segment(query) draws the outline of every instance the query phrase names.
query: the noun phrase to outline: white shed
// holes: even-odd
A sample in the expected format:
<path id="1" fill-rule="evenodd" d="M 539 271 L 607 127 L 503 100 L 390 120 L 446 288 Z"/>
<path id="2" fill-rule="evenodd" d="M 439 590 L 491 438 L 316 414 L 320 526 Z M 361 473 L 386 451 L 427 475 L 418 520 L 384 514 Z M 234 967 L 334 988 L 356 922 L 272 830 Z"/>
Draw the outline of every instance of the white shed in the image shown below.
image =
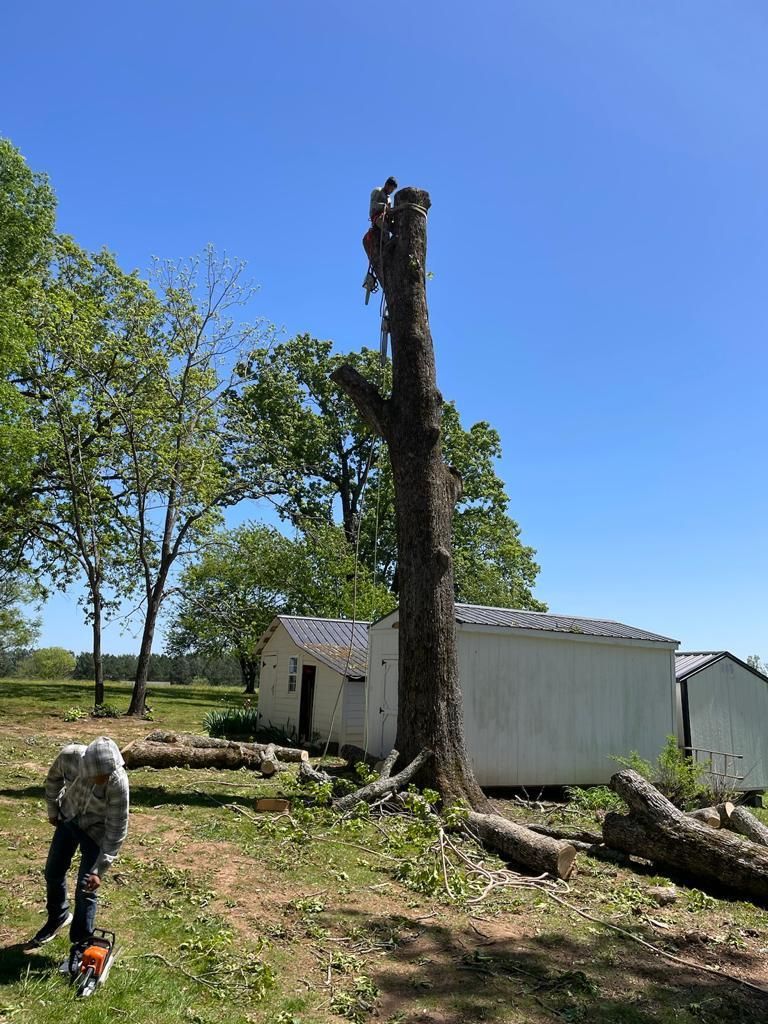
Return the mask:
<path id="1" fill-rule="evenodd" d="M 738 790 L 748 791 L 768 789 L 768 678 L 727 651 L 713 652 L 681 652 L 676 657 L 676 671 L 682 717 L 682 730 L 685 746 L 693 750 L 696 758 L 710 761 L 713 774 L 721 775 Z"/>
<path id="2" fill-rule="evenodd" d="M 323 741 L 362 746 L 364 740 L 365 692 L 368 623 L 343 620 L 281 615 L 274 619 L 259 641 L 255 652 L 260 655 L 259 713 L 262 724 L 294 730 L 301 741 L 308 741 L 316 737 Z"/>
<path id="3" fill-rule="evenodd" d="M 674 658 L 677 641 L 616 622 L 460 604 L 456 606 L 457 645 L 467 747 L 479 783 L 484 786 L 588 785 L 607 782 L 616 768 L 611 755 L 626 755 L 635 750 L 648 759 L 655 759 L 669 734 L 677 733 Z M 397 609 L 369 628 L 368 750 L 381 757 L 394 745 L 397 718 L 398 640 L 399 613 Z"/>

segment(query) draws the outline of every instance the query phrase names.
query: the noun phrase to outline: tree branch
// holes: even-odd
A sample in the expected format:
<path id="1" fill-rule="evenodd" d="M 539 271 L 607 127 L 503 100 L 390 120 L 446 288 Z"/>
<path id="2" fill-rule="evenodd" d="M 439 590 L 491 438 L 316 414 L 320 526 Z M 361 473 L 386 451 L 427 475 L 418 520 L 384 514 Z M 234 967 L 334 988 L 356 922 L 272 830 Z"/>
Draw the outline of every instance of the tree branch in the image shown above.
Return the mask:
<path id="1" fill-rule="evenodd" d="M 367 424 L 379 435 L 388 440 L 390 426 L 389 401 L 383 398 L 377 387 L 364 378 L 355 368 L 348 364 L 344 364 L 331 372 L 331 377 L 346 393 L 350 398 Z"/>

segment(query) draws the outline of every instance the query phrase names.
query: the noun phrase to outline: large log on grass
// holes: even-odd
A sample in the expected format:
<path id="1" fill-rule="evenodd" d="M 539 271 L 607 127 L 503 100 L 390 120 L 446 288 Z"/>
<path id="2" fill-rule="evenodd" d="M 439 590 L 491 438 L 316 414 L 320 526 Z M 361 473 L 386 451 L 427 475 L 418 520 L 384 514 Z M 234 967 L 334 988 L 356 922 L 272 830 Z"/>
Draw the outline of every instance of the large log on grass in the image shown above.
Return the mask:
<path id="1" fill-rule="evenodd" d="M 467 823 L 483 844 L 500 854 L 505 858 L 535 874 L 547 873 L 561 879 L 569 878 L 574 868 L 576 850 L 573 845 L 539 834 L 498 815 L 480 813 L 471 811 L 468 816 Z"/>
<path id="2" fill-rule="evenodd" d="M 299 763 L 310 759 L 307 751 L 302 749 L 279 746 L 273 743 L 260 743 L 240 742 L 212 737 L 180 732 L 168 732 L 160 730 L 155 730 L 146 737 L 145 742 L 187 746 L 204 749 L 246 749 L 264 756 L 275 756 L 281 762 Z"/>
<path id="3" fill-rule="evenodd" d="M 139 740 L 128 745 L 121 753 L 127 768 L 149 767 L 160 769 L 175 767 L 230 769 L 248 768 L 259 771 L 262 760 L 262 753 L 234 745 L 226 747 L 199 747 L 183 744 L 155 743 Z"/>
<path id="4" fill-rule="evenodd" d="M 715 830 L 695 820 L 678 809 L 636 772 L 626 768 L 611 778 L 611 788 L 621 796 L 630 808 L 630 815 L 608 814 L 603 823 L 603 836 L 607 846 L 648 859 L 658 865 L 674 869 L 695 880 L 718 884 L 750 899 L 765 902 L 768 898 L 768 849 L 756 845 L 723 829 Z"/>

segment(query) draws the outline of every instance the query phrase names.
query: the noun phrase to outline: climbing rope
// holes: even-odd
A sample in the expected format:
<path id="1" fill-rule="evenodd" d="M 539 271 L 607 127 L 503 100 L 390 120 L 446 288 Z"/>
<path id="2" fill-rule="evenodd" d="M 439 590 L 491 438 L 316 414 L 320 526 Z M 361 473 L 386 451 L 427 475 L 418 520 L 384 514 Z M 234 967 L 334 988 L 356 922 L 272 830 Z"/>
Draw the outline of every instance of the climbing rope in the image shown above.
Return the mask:
<path id="1" fill-rule="evenodd" d="M 358 511 L 354 563 L 352 622 L 351 632 L 346 661 L 334 704 L 326 742 L 320 761 L 320 766 L 325 759 L 330 745 L 335 719 L 351 662 L 357 621 L 357 597 L 358 585 L 359 553 L 365 494 L 370 470 L 374 460 L 374 454 L 378 458 L 382 439 L 378 438 L 371 447 L 364 474 L 364 481 L 360 496 L 360 501 Z M 374 552 L 378 546 L 378 508 L 375 527 Z M 367 717 L 367 671 L 365 680 L 366 700 L 366 719 Z M 367 733 L 367 720 L 365 728 Z"/>

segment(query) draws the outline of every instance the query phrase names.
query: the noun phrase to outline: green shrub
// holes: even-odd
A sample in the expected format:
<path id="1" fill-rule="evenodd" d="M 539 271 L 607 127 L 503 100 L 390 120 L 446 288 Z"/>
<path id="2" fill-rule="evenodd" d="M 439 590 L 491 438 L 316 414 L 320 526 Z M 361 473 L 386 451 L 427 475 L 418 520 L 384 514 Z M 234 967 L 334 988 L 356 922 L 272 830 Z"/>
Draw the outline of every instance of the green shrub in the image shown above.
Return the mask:
<path id="1" fill-rule="evenodd" d="M 64 714 L 64 721 L 69 722 L 79 721 L 84 718 L 88 717 L 88 712 L 83 708 L 76 706 L 72 706 L 66 710 Z"/>
<path id="2" fill-rule="evenodd" d="M 622 813 L 626 808 L 623 800 L 607 786 L 594 786 L 589 788 L 575 787 L 566 787 L 566 795 L 570 803 L 582 810 L 592 812 L 601 811 Z"/>
<path id="3" fill-rule="evenodd" d="M 653 785 L 676 806 L 684 810 L 706 805 L 710 800 L 710 791 L 706 784 L 706 776 L 710 766 L 708 762 L 696 762 L 679 748 L 676 737 L 669 734 L 663 749 L 654 763 L 644 760 L 635 750 L 627 757 L 613 757 L 617 763 L 634 770 Z"/>
<path id="4" fill-rule="evenodd" d="M 203 728 L 211 737 L 226 738 L 232 736 L 255 736 L 259 728 L 259 718 L 257 708 L 252 706 L 246 707 L 231 707 L 214 710 L 207 713 L 203 720 Z"/>
<path id="5" fill-rule="evenodd" d="M 95 706 L 90 715 L 95 718 L 116 718 L 121 717 L 122 711 L 118 708 L 112 705 L 106 704 L 100 704 Z"/>

